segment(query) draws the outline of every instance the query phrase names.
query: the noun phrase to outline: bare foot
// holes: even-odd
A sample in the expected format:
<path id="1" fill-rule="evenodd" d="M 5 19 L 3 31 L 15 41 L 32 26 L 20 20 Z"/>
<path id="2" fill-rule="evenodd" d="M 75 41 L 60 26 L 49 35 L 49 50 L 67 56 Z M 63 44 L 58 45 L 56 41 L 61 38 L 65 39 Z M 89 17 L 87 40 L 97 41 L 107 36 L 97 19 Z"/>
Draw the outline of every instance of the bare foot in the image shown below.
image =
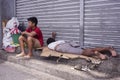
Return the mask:
<path id="1" fill-rule="evenodd" d="M 19 53 L 21 54 L 16 55 L 16 57 L 24 57 L 26 54 L 23 52 Z"/>
<path id="2" fill-rule="evenodd" d="M 117 54 L 115 50 L 111 45 L 110 47 L 107 48 L 109 48 L 111 53 L 114 58 L 115 56 L 116 58 Z"/>
<path id="3" fill-rule="evenodd" d="M 106 57 L 108 56 L 101 54 L 99 55 L 100 59 L 104 60 L 108 58 Z"/>
<path id="4" fill-rule="evenodd" d="M 23 57 L 29 59 L 33 56 L 27 55 L 25 56 Z"/>
<path id="5" fill-rule="evenodd" d="M 107 59 L 107 56 L 102 54 L 97 51 L 95 51 L 95 53 L 99 58 L 103 60 Z"/>
<path id="6" fill-rule="evenodd" d="M 116 57 L 117 55 L 116 51 L 114 50 L 110 50 L 113 57 Z"/>

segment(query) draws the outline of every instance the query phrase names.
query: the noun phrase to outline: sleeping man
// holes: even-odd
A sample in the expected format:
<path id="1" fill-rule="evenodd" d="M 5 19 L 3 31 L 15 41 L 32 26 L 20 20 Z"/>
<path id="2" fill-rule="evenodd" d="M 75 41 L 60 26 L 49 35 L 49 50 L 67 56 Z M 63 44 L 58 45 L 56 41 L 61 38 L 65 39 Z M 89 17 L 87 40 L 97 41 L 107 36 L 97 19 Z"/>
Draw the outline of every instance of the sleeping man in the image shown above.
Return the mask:
<path id="1" fill-rule="evenodd" d="M 93 48 L 86 48 L 88 49 L 83 48 L 78 44 L 74 42 L 67 42 L 63 40 L 55 41 L 55 35 L 57 34 L 53 33 L 52 34 L 52 38 L 50 38 L 47 40 L 48 48 L 59 52 L 65 53 L 69 53 L 78 55 L 93 56 L 94 55 L 101 59 L 107 59 L 107 55 L 101 53 L 104 51 L 109 51 L 113 57 L 116 57 L 117 55 L 116 51 L 111 47 L 107 47 Z"/>

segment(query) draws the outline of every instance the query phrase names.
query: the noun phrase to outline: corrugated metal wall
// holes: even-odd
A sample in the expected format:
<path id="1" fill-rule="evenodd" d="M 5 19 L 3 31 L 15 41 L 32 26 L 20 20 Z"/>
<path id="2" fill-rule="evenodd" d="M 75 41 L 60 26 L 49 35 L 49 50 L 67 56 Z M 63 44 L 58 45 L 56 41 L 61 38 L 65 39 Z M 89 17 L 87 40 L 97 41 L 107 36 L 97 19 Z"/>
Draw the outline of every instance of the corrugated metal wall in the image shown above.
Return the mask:
<path id="1" fill-rule="evenodd" d="M 14 7 L 15 1 L 16 0 L 2 0 L 2 20 L 8 19 L 7 20 L 12 18 L 10 17 L 14 17 L 15 16 L 14 12 L 15 13 L 14 9 L 15 5 Z"/>
<path id="2" fill-rule="evenodd" d="M 2 37 L 3 37 L 1 24 L 2 20 L 7 20 L 12 19 L 10 18 L 15 16 L 15 11 L 14 7 L 15 9 L 14 3 L 15 5 L 15 0 L 0 0 L 0 49 L 2 46 Z"/>
<path id="3" fill-rule="evenodd" d="M 1 21 L 1 6 L 2 8 L 1 4 L 1 0 L 0 1 L 0 49 L 2 46 L 2 32 Z"/>
<path id="4" fill-rule="evenodd" d="M 113 46 L 117 49 L 120 49 L 120 0 L 85 0 L 85 7 L 84 11 L 85 9 L 84 20 L 84 45 L 87 46 L 109 46 L 109 45 Z"/>
<path id="5" fill-rule="evenodd" d="M 16 0 L 16 12 L 17 16 L 20 21 L 25 21 L 27 24 L 27 20 L 26 19 L 31 16 L 35 16 L 38 17 L 39 21 L 39 25 L 44 35 L 44 39 L 46 40 L 50 35 L 50 34 L 52 31 L 56 31 L 58 34 L 57 40 L 65 39 L 63 40 L 69 40 L 82 41 L 86 47 L 107 46 L 113 46 L 119 51 L 120 47 L 119 42 L 120 44 L 120 33 L 119 35 L 120 29 L 120 0 L 33 0 L 35 1 L 27 0 Z"/>
<path id="6" fill-rule="evenodd" d="M 78 42 L 80 39 L 80 0 L 16 0 L 16 14 L 19 20 L 22 21 L 26 22 L 27 25 L 27 20 L 26 20 L 28 17 L 35 16 L 39 19 L 39 25 L 44 35 L 44 40 L 45 40 L 49 37 L 51 36 L 51 32 L 53 31 L 57 32 L 57 40 L 73 40 Z"/>

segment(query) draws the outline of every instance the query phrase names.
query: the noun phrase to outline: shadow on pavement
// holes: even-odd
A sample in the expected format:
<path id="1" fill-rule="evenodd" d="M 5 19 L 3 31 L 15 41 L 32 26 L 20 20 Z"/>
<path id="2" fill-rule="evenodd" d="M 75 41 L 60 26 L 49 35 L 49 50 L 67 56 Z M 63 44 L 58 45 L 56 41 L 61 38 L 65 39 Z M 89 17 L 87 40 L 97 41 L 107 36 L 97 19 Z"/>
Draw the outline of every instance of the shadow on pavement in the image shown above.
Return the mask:
<path id="1" fill-rule="evenodd" d="M 92 72 L 86 71 L 85 70 L 86 74 L 90 74 L 91 76 L 96 77 L 101 79 L 105 79 L 114 78 L 120 77 L 120 57 L 114 58 L 110 57 L 112 58 L 110 58 L 107 60 L 105 60 L 95 68 L 92 70 L 90 71 Z M 80 65 L 89 65 L 92 63 L 85 61 L 87 60 L 81 59 L 76 59 L 70 60 L 62 59 L 58 62 L 60 63 L 58 63 L 55 61 L 59 58 L 54 57 L 50 57 L 48 58 L 43 58 L 43 60 L 45 60 L 47 62 L 55 64 L 62 64 L 67 65 L 74 66 L 79 64 Z M 102 75 L 106 75 L 104 76 L 100 76 L 98 75 L 97 77 L 97 73 Z M 104 74 L 101 74 L 102 73 Z"/>

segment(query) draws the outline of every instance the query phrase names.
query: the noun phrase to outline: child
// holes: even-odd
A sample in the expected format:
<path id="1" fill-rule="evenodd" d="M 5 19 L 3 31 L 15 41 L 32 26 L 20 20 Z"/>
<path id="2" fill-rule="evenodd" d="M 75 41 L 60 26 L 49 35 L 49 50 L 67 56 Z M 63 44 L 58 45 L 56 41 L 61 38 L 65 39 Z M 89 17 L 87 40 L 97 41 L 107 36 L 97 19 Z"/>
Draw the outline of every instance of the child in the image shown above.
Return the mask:
<path id="1" fill-rule="evenodd" d="M 22 34 L 19 38 L 20 47 L 21 49 L 21 53 L 16 56 L 19 57 L 31 58 L 33 54 L 32 52 L 33 48 L 39 48 L 43 46 L 43 36 L 41 30 L 37 27 L 38 21 L 36 17 L 32 17 L 28 18 L 28 28 L 26 29 L 27 30 L 21 33 Z M 28 47 L 28 54 L 25 53 L 24 46 L 24 41 L 27 45 Z"/>

